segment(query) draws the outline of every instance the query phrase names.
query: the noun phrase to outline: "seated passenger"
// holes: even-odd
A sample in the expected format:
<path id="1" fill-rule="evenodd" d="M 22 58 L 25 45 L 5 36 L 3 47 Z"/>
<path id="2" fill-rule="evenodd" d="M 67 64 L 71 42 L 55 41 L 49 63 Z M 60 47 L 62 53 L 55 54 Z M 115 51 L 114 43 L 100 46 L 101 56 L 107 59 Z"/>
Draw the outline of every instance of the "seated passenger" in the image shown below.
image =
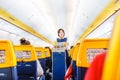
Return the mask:
<path id="1" fill-rule="evenodd" d="M 37 72 L 38 80 L 39 80 L 39 78 L 43 76 L 43 72 L 44 73 L 40 63 L 37 59 Z"/>
<path id="2" fill-rule="evenodd" d="M 41 66 L 41 65 L 37 59 L 37 74 L 38 78 L 41 77 L 42 76 L 44 72 Z M 21 38 L 20 41 L 21 45 L 30 45 L 30 42 L 24 38 Z M 38 79 L 38 80 L 39 80 L 40 79 Z"/>
<path id="3" fill-rule="evenodd" d="M 21 45 L 30 45 L 30 42 L 24 38 L 21 38 L 20 41 Z"/>
<path id="4" fill-rule="evenodd" d="M 91 65 L 88 69 L 85 75 L 84 80 L 101 80 L 102 74 L 102 70 L 105 58 L 106 54 L 106 52 L 104 52 L 98 55 L 96 55 L 96 56 L 91 64 Z"/>
<path id="5" fill-rule="evenodd" d="M 46 63 L 45 74 L 45 79 L 47 80 L 51 80 L 52 78 L 52 52 L 50 48 L 48 47 L 44 47 L 47 48 L 48 48 L 50 52 L 50 56 L 51 55 L 49 59 L 46 59 Z"/>
<path id="6" fill-rule="evenodd" d="M 64 78 L 64 80 L 75 80 L 74 77 L 73 66 L 72 67 L 73 61 L 71 61 L 71 63 L 66 72 Z"/>

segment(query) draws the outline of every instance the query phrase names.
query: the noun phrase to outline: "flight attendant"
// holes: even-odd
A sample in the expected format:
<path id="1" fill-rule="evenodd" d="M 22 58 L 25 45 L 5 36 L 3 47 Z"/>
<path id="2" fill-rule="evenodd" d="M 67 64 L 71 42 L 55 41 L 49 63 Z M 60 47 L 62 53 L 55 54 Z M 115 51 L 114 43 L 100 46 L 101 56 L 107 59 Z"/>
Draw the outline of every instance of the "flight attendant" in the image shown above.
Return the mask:
<path id="1" fill-rule="evenodd" d="M 59 30 L 58 28 L 58 34 L 59 38 L 57 38 L 57 42 L 67 42 L 67 38 L 64 38 L 65 34 L 64 30 L 60 28 Z"/>
<path id="2" fill-rule="evenodd" d="M 59 29 L 58 30 L 58 34 L 59 38 L 57 38 L 57 42 L 65 42 L 64 46 L 65 48 L 66 55 L 66 59 L 67 69 L 69 66 L 71 61 L 69 56 L 68 55 L 67 46 L 68 48 L 67 38 L 65 36 L 65 31 L 61 28 Z"/>
<path id="3" fill-rule="evenodd" d="M 65 31 L 61 28 L 59 29 L 58 30 L 58 37 L 60 38 L 57 38 L 57 42 L 65 42 L 64 46 L 66 50 L 68 46 L 67 39 L 65 36 Z"/>

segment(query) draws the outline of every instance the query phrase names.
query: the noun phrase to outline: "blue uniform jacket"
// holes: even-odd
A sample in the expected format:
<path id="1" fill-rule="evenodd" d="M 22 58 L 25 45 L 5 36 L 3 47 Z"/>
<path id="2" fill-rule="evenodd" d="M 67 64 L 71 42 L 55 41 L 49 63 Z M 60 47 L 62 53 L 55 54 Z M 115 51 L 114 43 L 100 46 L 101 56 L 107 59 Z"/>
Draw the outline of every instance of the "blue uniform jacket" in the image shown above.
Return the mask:
<path id="1" fill-rule="evenodd" d="M 57 38 L 57 42 L 67 42 L 67 38 L 62 38 L 64 39 Z"/>

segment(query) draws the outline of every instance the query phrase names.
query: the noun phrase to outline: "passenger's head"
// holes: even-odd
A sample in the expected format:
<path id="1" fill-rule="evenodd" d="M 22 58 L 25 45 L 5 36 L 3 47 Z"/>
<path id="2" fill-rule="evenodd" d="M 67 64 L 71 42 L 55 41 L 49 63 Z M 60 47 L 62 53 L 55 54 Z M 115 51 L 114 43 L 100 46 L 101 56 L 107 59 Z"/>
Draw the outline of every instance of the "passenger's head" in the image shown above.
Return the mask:
<path id="1" fill-rule="evenodd" d="M 26 45 L 30 45 L 30 41 L 26 40 Z"/>
<path id="2" fill-rule="evenodd" d="M 20 44 L 23 45 L 30 45 L 30 42 L 24 38 L 21 38 L 20 40 Z"/>
<path id="3" fill-rule="evenodd" d="M 22 44 L 26 42 L 25 38 L 21 38 L 20 40 L 20 44 Z"/>
<path id="4" fill-rule="evenodd" d="M 51 47 L 46 46 L 48 47 L 44 47 L 48 49 L 49 49 L 50 53 L 52 53 L 51 49 L 49 48 Z"/>
<path id="5" fill-rule="evenodd" d="M 65 34 L 64 30 L 60 28 L 58 31 L 58 35 L 60 38 L 64 38 Z"/>

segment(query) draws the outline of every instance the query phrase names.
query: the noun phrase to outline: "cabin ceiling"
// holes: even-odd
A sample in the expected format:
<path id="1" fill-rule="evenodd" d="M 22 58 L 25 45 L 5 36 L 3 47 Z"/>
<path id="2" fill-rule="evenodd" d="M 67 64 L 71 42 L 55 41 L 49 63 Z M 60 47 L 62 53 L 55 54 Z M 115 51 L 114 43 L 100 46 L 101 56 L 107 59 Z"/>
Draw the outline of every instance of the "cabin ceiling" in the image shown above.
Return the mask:
<path id="1" fill-rule="evenodd" d="M 105 1 L 97 0 L 6 0 L 0 0 L 0 8 L 2 8 L 11 14 L 24 23 L 35 30 L 36 31 L 53 42 L 55 41 L 58 36 L 57 35 L 57 31 L 59 28 L 63 28 L 64 29 L 66 33 L 66 37 L 68 37 L 68 41 L 70 44 L 70 45 L 74 44 L 75 40 L 79 37 L 90 24 L 104 8 L 111 0 L 103 0 Z M 6 23 L 2 20 L 0 20 L 0 29 L 1 30 L 0 32 L 10 36 L 8 32 L 8 34 L 3 31 L 11 32 L 16 35 L 13 37 L 16 37 L 17 41 L 12 38 L 13 42 L 17 43 L 15 44 L 19 43 L 19 39 L 20 37 L 24 37 L 31 41 L 32 44 L 44 46 L 46 45 L 50 46 L 52 45 L 48 44 L 40 39 L 28 33 L 23 30 L 19 29 L 14 26 L 11 25 L 9 29 L 8 27 L 6 30 L 5 25 L 3 28 L 2 24 Z M 16 31 L 17 29 L 17 33 Z M 6 38 L 8 38 L 7 36 Z"/>

